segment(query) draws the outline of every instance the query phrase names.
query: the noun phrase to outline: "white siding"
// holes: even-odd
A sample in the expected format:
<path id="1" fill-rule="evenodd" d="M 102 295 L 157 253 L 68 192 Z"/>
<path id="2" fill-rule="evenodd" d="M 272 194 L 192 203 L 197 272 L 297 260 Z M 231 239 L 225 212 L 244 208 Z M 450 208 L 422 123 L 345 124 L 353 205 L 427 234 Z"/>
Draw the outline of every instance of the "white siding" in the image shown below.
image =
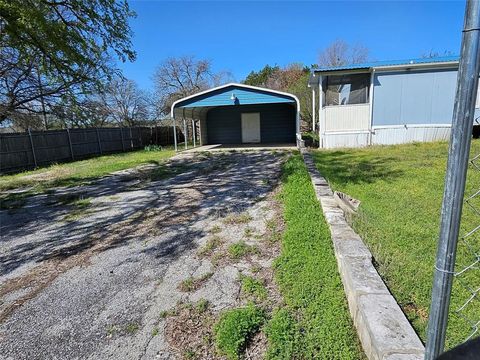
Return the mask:
<path id="1" fill-rule="evenodd" d="M 368 144 L 369 133 L 367 132 L 357 133 L 359 132 L 354 132 L 350 133 L 326 133 L 324 136 L 324 141 L 323 143 L 325 148 L 340 148 L 344 147 L 349 148 L 354 148 L 367 146 Z"/>
<path id="2" fill-rule="evenodd" d="M 450 135 L 450 125 L 419 125 L 411 126 L 413 125 L 385 127 L 373 127 L 372 144 L 375 145 L 390 145 L 417 142 L 426 142 L 448 140 Z"/>
<path id="3" fill-rule="evenodd" d="M 322 117 L 325 123 L 324 132 L 337 131 L 368 130 L 370 125 L 369 110 L 369 104 L 358 104 L 356 105 L 327 106 L 323 110 L 323 115 Z"/>

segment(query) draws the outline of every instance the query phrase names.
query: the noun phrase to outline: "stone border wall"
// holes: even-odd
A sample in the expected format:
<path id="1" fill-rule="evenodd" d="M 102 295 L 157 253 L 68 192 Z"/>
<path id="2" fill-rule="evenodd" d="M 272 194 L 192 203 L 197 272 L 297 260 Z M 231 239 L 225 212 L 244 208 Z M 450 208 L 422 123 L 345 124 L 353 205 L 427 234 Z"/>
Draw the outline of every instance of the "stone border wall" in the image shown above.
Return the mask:
<path id="1" fill-rule="evenodd" d="M 419 360 L 424 358 L 424 347 L 418 336 L 384 283 L 372 263 L 372 255 L 361 239 L 348 224 L 342 211 L 335 200 L 331 189 L 326 179 L 321 176 L 315 166 L 311 154 L 302 150 L 304 159 L 312 180 L 317 199 L 321 204 L 325 218 L 329 226 L 339 270 L 346 294 L 351 315 L 366 356 L 371 360 Z"/>

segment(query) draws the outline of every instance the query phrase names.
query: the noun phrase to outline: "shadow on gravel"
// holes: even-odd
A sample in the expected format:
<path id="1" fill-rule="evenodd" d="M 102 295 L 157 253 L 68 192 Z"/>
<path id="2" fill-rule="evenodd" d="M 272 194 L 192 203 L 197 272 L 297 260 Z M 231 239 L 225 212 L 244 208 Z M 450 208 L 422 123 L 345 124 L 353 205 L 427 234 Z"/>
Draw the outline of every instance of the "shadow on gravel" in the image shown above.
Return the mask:
<path id="1" fill-rule="evenodd" d="M 74 221 L 61 220 L 73 208 L 49 203 L 53 194 L 32 197 L 25 208 L 12 213 L 2 211 L 0 221 L 1 229 L 0 247 L 8 249 L 0 256 L 0 276 L 6 275 L 28 262 L 40 263 L 50 259 L 62 260 L 91 249 L 99 252 L 125 245 L 130 241 L 145 242 L 144 253 L 167 262 L 193 246 L 194 240 L 203 234 L 205 230 L 195 228 L 195 222 L 202 217 L 223 217 L 232 212 L 240 213 L 267 194 L 279 177 L 278 156 L 266 152 L 244 153 L 233 152 L 181 158 L 173 161 L 167 169 L 151 169 L 131 174 L 111 176 L 102 179 L 96 183 L 75 188 L 59 189 L 55 195 L 66 193 L 81 193 L 94 200 L 103 196 L 119 198 L 112 200 L 93 202 L 86 215 Z"/>

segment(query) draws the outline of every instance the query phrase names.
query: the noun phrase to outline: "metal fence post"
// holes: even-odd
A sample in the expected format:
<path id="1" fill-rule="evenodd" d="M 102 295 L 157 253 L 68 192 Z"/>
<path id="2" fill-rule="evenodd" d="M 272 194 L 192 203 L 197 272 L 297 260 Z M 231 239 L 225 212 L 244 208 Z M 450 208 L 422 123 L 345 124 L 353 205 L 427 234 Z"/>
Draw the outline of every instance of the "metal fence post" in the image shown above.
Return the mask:
<path id="1" fill-rule="evenodd" d="M 96 128 L 96 131 L 98 146 L 100 156 L 102 154 L 102 150 L 100 137 L 98 128 Z"/>
<path id="2" fill-rule="evenodd" d="M 129 127 L 130 143 L 130 147 L 132 151 L 134 149 L 133 138 L 132 129 L 133 128 Z"/>
<path id="3" fill-rule="evenodd" d="M 440 235 L 439 239 L 432 292 L 432 298 L 428 326 L 425 359 L 432 360 L 442 353 L 444 348 L 456 254 L 462 209 L 472 132 L 474 112 L 480 65 L 479 59 L 480 21 L 480 2 L 476 0 L 467 0 L 460 61 L 458 73 L 455 103 L 453 117 L 446 176 L 441 215 Z"/>
<path id="4" fill-rule="evenodd" d="M 74 161 L 75 160 L 73 151 L 73 147 L 72 145 L 70 132 L 68 128 L 66 128 L 66 131 L 69 145 L 71 156 L 72 161 Z"/>
<path id="5" fill-rule="evenodd" d="M 31 148 L 32 153 L 35 167 L 38 167 L 37 162 L 34 146 L 33 140 L 30 127 L 29 129 L 28 127 L 28 132 Z"/>
<path id="6" fill-rule="evenodd" d="M 125 151 L 124 139 L 123 134 L 123 129 L 122 127 L 118 128 L 120 129 L 121 143 L 122 147 L 122 151 Z"/>

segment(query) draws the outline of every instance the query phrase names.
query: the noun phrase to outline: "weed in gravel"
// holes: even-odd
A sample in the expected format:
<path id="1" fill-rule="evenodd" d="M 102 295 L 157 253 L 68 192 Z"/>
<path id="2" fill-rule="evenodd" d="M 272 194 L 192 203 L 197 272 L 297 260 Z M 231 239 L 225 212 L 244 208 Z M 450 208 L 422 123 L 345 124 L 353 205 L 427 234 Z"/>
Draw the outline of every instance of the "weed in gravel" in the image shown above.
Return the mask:
<path id="1" fill-rule="evenodd" d="M 183 356 L 185 359 L 190 360 L 197 359 L 197 355 L 195 351 L 191 349 L 187 349 L 183 354 Z"/>
<path id="2" fill-rule="evenodd" d="M 159 330 L 158 328 L 154 328 L 152 331 L 151 335 L 153 336 L 151 337 L 154 337 L 158 335 L 159 334 Z"/>
<path id="3" fill-rule="evenodd" d="M 200 299 L 195 305 L 196 310 L 200 313 L 205 313 L 203 312 L 207 311 L 210 306 L 210 305 L 209 301 L 205 299 Z"/>
<path id="4" fill-rule="evenodd" d="M 258 254 L 259 252 L 258 247 L 251 245 L 248 244 L 243 241 L 239 241 L 239 242 L 232 244 L 228 247 L 228 252 L 231 258 L 235 259 L 239 259 L 245 256 L 253 254 Z"/>
<path id="5" fill-rule="evenodd" d="M 159 317 L 161 318 L 159 319 L 164 319 L 170 316 L 172 316 L 176 315 L 176 310 L 174 309 L 172 310 L 167 310 L 161 311 Z"/>
<path id="6" fill-rule="evenodd" d="M 70 221 L 75 221 L 85 216 L 89 213 L 88 209 L 91 204 L 91 198 L 80 198 L 76 200 L 74 200 L 70 203 L 73 208 L 74 209 L 70 210 L 68 214 L 63 217 L 63 221 L 72 222 Z"/>
<path id="7" fill-rule="evenodd" d="M 218 236 L 212 236 L 205 244 L 205 245 L 198 250 L 197 255 L 201 257 L 211 255 L 215 249 L 216 249 L 221 245 L 222 241 L 222 239 Z"/>
<path id="8" fill-rule="evenodd" d="M 241 289 L 243 293 L 257 301 L 262 301 L 266 300 L 268 293 L 263 281 L 262 281 L 251 276 L 241 275 L 240 274 Z"/>
<path id="9" fill-rule="evenodd" d="M 192 292 L 196 290 L 200 287 L 213 275 L 213 271 L 205 274 L 198 278 L 190 277 L 182 281 L 179 286 L 179 290 L 185 292 Z"/>
<path id="10" fill-rule="evenodd" d="M 22 192 L 20 193 L 11 193 L 6 196 L 2 196 L 0 199 L 0 209 L 5 210 L 13 210 L 22 208 L 26 203 L 26 198 L 32 194 L 29 192 Z"/>
<path id="11" fill-rule="evenodd" d="M 224 222 L 225 224 L 232 225 L 246 224 L 253 220 L 252 216 L 245 212 L 244 213 L 238 214 L 234 213 L 229 215 L 225 217 Z"/>
<path id="12" fill-rule="evenodd" d="M 114 336 L 118 331 L 118 327 L 114 325 L 109 325 L 106 330 L 107 336 L 110 337 Z"/>
<path id="13" fill-rule="evenodd" d="M 209 233 L 212 234 L 217 234 L 222 231 L 222 228 L 218 225 L 214 225 L 213 227 L 209 229 Z"/>
<path id="14" fill-rule="evenodd" d="M 275 231 L 277 227 L 277 223 L 275 219 L 271 219 L 267 220 L 265 224 L 266 224 L 266 228 L 271 231 Z"/>
<path id="15" fill-rule="evenodd" d="M 85 198 L 84 194 L 72 193 L 68 193 L 66 194 L 62 194 L 57 196 L 56 199 L 57 203 L 61 204 L 62 205 L 74 205 Z"/>
<path id="16" fill-rule="evenodd" d="M 91 205 L 91 198 L 80 198 L 82 199 L 75 200 L 72 204 L 76 209 L 84 209 Z"/>
<path id="17" fill-rule="evenodd" d="M 217 267 L 222 259 L 224 258 L 224 254 L 220 252 L 214 254 L 213 255 L 210 260 L 211 260 L 212 265 L 215 267 Z"/>
<path id="18" fill-rule="evenodd" d="M 138 323 L 132 322 L 127 324 L 124 329 L 128 334 L 132 334 L 136 333 L 139 329 L 139 327 Z"/>
<path id="19" fill-rule="evenodd" d="M 230 360 L 238 360 L 249 343 L 248 342 L 252 337 L 260 328 L 263 324 L 265 320 L 265 312 L 260 308 L 250 304 L 245 307 L 228 310 L 221 315 L 214 327 L 215 339 L 216 346 L 219 352 Z"/>
<path id="20" fill-rule="evenodd" d="M 248 238 L 252 237 L 254 234 L 254 229 L 248 226 L 244 229 L 244 236 Z"/>
<path id="21" fill-rule="evenodd" d="M 255 274 L 261 271 L 263 269 L 258 265 L 253 265 L 250 270 L 253 274 Z"/>

